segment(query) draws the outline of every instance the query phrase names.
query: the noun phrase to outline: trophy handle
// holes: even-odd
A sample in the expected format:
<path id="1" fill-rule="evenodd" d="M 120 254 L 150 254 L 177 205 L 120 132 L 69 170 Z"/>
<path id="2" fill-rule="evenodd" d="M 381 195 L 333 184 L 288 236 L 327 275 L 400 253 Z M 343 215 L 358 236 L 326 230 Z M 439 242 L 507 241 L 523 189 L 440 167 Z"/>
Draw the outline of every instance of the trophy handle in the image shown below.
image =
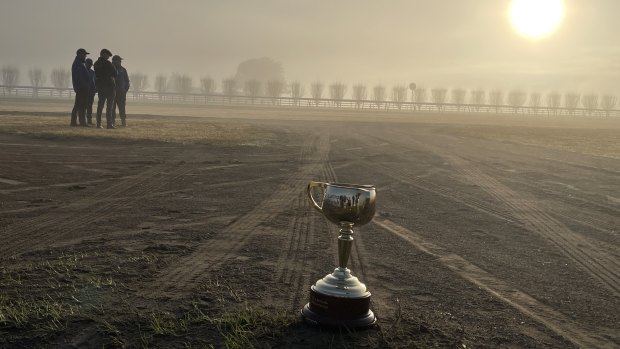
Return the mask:
<path id="1" fill-rule="evenodd" d="M 312 195 L 312 192 L 313 188 L 319 187 L 325 190 L 327 186 L 327 183 L 322 182 L 310 181 L 307 187 L 307 194 L 312 206 L 317 210 L 322 213 L 322 207 L 318 205 L 318 204 L 314 199 Z"/>

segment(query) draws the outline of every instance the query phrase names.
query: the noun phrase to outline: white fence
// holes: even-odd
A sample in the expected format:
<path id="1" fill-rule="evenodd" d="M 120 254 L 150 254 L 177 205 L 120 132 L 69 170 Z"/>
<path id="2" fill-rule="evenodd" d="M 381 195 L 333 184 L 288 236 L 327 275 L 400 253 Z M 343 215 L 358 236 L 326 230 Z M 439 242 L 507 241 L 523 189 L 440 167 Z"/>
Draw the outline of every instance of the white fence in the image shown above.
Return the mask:
<path id="1" fill-rule="evenodd" d="M 569 108 L 561 107 L 554 108 L 550 107 L 513 106 L 507 105 L 437 103 L 425 102 L 404 102 L 343 99 L 339 100 L 323 98 L 318 99 L 310 98 L 275 97 L 214 94 L 209 95 L 192 93 L 186 94 L 167 92 L 162 93 L 149 91 L 136 93 L 130 91 L 127 96 L 128 100 L 150 103 L 173 104 L 205 104 L 223 105 L 227 104 L 267 106 L 278 107 L 345 109 L 352 110 L 375 110 L 421 112 L 515 114 L 549 116 L 549 115 L 608 117 L 620 117 L 620 110 L 614 109 L 607 110 L 603 109 Z M 0 98 L 50 98 L 67 99 L 75 97 L 72 88 L 62 88 L 22 86 L 11 87 L 0 85 Z"/>

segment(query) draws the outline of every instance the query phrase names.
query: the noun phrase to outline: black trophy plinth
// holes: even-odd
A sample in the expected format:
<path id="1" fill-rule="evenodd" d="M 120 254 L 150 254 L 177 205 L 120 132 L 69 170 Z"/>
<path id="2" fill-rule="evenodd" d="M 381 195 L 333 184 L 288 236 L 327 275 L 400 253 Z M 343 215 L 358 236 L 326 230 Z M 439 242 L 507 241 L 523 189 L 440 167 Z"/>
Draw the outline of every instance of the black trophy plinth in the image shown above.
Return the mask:
<path id="1" fill-rule="evenodd" d="M 317 292 L 312 285 L 311 290 L 309 303 L 305 305 L 302 311 L 302 315 L 305 321 L 311 324 L 323 327 L 334 328 L 361 329 L 368 328 L 374 325 L 376 321 L 376 317 L 370 309 L 370 293 L 363 297 L 357 298 L 339 297 L 327 295 Z"/>

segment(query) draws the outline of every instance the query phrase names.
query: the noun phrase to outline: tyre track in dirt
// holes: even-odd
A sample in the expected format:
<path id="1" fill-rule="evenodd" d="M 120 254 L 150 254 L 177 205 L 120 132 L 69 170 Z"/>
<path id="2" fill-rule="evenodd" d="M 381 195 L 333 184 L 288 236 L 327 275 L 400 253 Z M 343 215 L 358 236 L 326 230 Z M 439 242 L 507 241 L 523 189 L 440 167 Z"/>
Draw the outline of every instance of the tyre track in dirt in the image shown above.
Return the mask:
<path id="1" fill-rule="evenodd" d="M 576 215 L 570 215 L 558 212 L 552 208 L 548 209 L 555 215 L 567 220 L 572 221 L 579 224 L 604 233 L 617 234 L 619 230 L 620 226 L 608 222 L 598 218 L 581 216 L 577 217 Z M 616 239 L 620 238 L 620 236 L 616 235 Z"/>
<path id="2" fill-rule="evenodd" d="M 23 223 L 9 226 L 8 233 L 8 241 L 0 250 L 8 253 L 19 254 L 67 238 L 71 239 L 85 227 L 92 223 L 102 220 L 116 213 L 116 211 L 125 207 L 136 199 L 139 194 L 151 192 L 157 188 L 163 182 L 152 176 L 146 175 L 137 181 L 127 181 L 111 190 L 106 190 L 104 195 L 98 193 L 88 198 L 70 205 L 72 210 L 78 211 L 67 214 L 56 209 L 53 213 L 48 213 Z M 172 180 L 192 170 L 191 166 L 182 166 L 176 168 L 166 176 L 166 180 Z M 24 233 L 34 238 L 34 243 L 23 238 Z M 121 194 L 127 195 L 123 198 L 115 198 Z"/>
<path id="3" fill-rule="evenodd" d="M 509 207 L 517 219 L 525 223 L 529 230 L 539 234 L 554 244 L 566 255 L 579 264 L 583 269 L 613 292 L 616 296 L 620 296 L 620 261 L 607 253 L 607 252 L 579 234 L 574 232 L 553 217 L 542 210 L 531 200 L 513 191 L 490 176 L 485 174 L 473 166 L 471 162 L 459 157 L 445 155 L 450 161 L 454 163 L 471 182 L 476 184 L 491 195 Z"/>
<path id="4" fill-rule="evenodd" d="M 219 267 L 229 260 L 236 257 L 239 250 L 251 240 L 256 234 L 269 234 L 269 228 L 261 227 L 264 223 L 272 221 L 285 210 L 291 207 L 292 203 L 299 199 L 309 179 L 314 178 L 328 157 L 329 149 L 329 134 L 323 133 L 316 137 L 307 135 L 301 148 L 299 158 L 300 166 L 297 171 L 291 173 L 285 181 L 279 185 L 272 195 L 264 200 L 248 213 L 226 228 L 215 237 L 198 246 L 190 255 L 182 257 L 167 268 L 162 270 L 156 275 L 154 283 L 159 285 L 157 290 L 147 290 L 140 295 L 152 298 L 164 294 L 171 296 L 182 294 L 195 288 L 197 280 L 209 271 Z"/>
<path id="5" fill-rule="evenodd" d="M 583 236 L 574 232 L 556 219 L 541 209 L 532 201 L 515 192 L 492 177 L 484 173 L 477 168 L 474 161 L 469 161 L 452 153 L 463 149 L 450 149 L 451 145 L 437 145 L 437 140 L 427 136 L 419 135 L 412 143 L 420 148 L 429 150 L 452 164 L 468 182 L 475 184 L 504 205 L 508 210 L 503 212 L 493 209 L 479 200 L 461 200 L 468 206 L 490 212 L 497 216 L 512 222 L 516 221 L 530 231 L 540 235 L 548 240 L 567 256 L 573 260 L 584 270 L 608 288 L 616 297 L 620 296 L 620 262 L 617 257 L 610 254 L 594 242 L 589 241 Z M 385 173 L 398 175 L 407 177 L 406 172 L 392 167 Z M 430 183 L 423 179 L 414 180 L 411 184 L 424 189 L 420 184 L 429 185 Z M 403 135 L 396 133 L 394 139 L 402 139 Z M 442 196 L 450 198 L 445 192 Z M 449 195 L 454 195 L 453 190 Z"/>
<path id="6" fill-rule="evenodd" d="M 531 192 L 535 192 L 539 195 L 553 198 L 558 197 L 567 201 L 565 205 L 573 206 L 578 208 L 587 205 L 593 208 L 596 216 L 578 217 L 564 215 L 551 205 L 548 205 L 544 208 L 556 215 L 561 216 L 570 220 L 593 228 L 603 232 L 610 232 L 618 229 L 618 225 L 609 222 L 612 217 L 602 211 L 613 212 L 617 215 L 620 215 L 620 207 L 616 204 L 605 204 L 600 201 L 596 201 L 589 198 L 572 195 L 569 197 L 563 197 L 553 188 L 543 186 L 539 183 L 534 184 L 525 180 L 513 178 L 505 179 L 520 186 L 529 188 Z M 486 172 L 491 172 L 495 169 L 492 166 L 476 161 L 477 168 L 484 168 Z M 467 180 L 460 179 L 465 183 L 471 183 Z"/>
<path id="7" fill-rule="evenodd" d="M 477 286 L 483 290 L 541 324 L 581 348 L 610 348 L 615 346 L 610 340 L 610 337 L 614 342 L 620 340 L 612 328 L 593 328 L 587 324 L 575 323 L 572 319 L 541 303 L 527 294 L 513 287 L 464 259 L 464 258 L 426 240 L 420 235 L 389 220 L 379 218 L 372 222 L 386 231 L 399 237 L 420 251 L 433 257 L 439 262 L 461 277 Z"/>
<path id="8" fill-rule="evenodd" d="M 552 207 L 545 207 L 546 211 L 552 212 L 555 216 L 562 216 L 567 219 L 582 225 L 587 226 L 606 233 L 618 231 L 618 226 L 608 222 L 602 218 L 610 217 L 601 211 L 613 211 L 620 214 L 617 205 L 599 202 L 583 196 L 573 195 L 569 201 L 580 207 L 585 204 L 597 209 L 591 212 L 597 217 L 576 217 L 563 215 Z M 511 148 L 501 146 L 493 151 L 493 157 L 498 158 L 498 151 L 504 154 L 508 154 L 507 158 L 532 166 L 537 166 L 541 164 L 554 163 L 570 171 L 576 168 L 603 173 L 614 176 L 620 173 L 619 171 L 604 167 L 591 165 L 585 165 L 561 159 L 556 159 L 545 156 L 546 152 L 529 154 L 525 155 Z M 435 137 L 431 138 L 424 134 L 416 143 L 421 147 L 434 152 L 438 155 L 445 154 L 462 154 L 465 149 L 455 144 L 453 138 L 443 135 L 439 138 Z M 488 170 L 483 172 L 489 173 L 497 169 L 487 162 L 487 158 L 482 158 L 480 154 L 484 154 L 490 150 L 477 144 L 468 144 L 466 156 L 476 160 L 469 160 L 476 163 L 476 167 L 480 169 L 484 168 Z M 552 197 L 558 197 L 558 191 L 517 178 L 509 177 L 507 180 L 529 188 L 532 192 L 543 193 Z M 461 177 L 456 180 L 463 181 Z M 466 179 L 465 183 L 469 183 Z"/>
<path id="9" fill-rule="evenodd" d="M 511 289 L 506 283 L 485 272 L 465 261 L 458 257 L 457 263 L 451 263 L 451 269 L 458 270 L 467 279 L 527 315 L 535 319 L 547 327 L 581 347 L 613 347 L 608 338 L 613 338 L 617 342 L 617 336 L 612 329 L 586 330 L 582 324 L 576 324 L 559 312 L 541 304 L 532 297 L 518 290 Z M 405 169 L 406 165 L 396 165 L 384 162 L 378 163 L 368 163 L 361 161 L 361 165 L 375 171 L 379 171 L 405 184 L 411 185 L 419 189 L 431 192 L 513 223 L 523 225 L 521 216 L 514 214 L 515 207 L 505 205 L 508 209 L 483 201 L 479 198 L 465 196 L 450 189 L 439 186 Z M 396 155 L 402 159 L 402 164 L 408 164 L 412 158 L 406 158 L 404 151 L 389 155 Z M 417 245 L 431 244 L 417 235 Z M 571 249 L 576 248 L 583 239 L 570 242 Z M 489 194 L 503 204 L 505 197 Z M 375 217 L 374 223 L 390 222 L 379 217 Z M 453 261 L 450 252 L 444 250 L 441 255 L 449 256 L 448 261 Z M 425 143 L 415 142 L 416 146 L 428 150 Z M 608 267 L 611 265 L 609 256 L 604 256 Z M 394 141 L 401 139 L 402 135 L 389 138 Z M 377 142 L 385 139 L 379 138 L 369 142 Z M 531 224 L 525 227 L 532 231 Z M 603 273 L 610 268 L 603 268 Z M 393 227 L 392 232 L 399 230 Z M 556 221 L 556 229 L 560 223 Z M 476 275 L 483 275 L 482 279 Z M 371 135 L 366 139 L 372 139 Z M 480 185 L 478 181 L 474 183 Z M 494 287 L 498 285 L 502 287 Z"/>
<path id="10" fill-rule="evenodd" d="M 76 245 L 87 240 L 102 238 L 104 237 L 109 238 L 113 236 L 115 241 L 119 241 L 125 239 L 130 242 L 134 234 L 138 231 L 144 231 L 141 229 L 127 229 L 123 231 L 96 233 L 84 236 L 66 239 L 61 242 L 54 241 L 54 247 Z M 276 177 L 261 177 L 261 178 L 246 180 L 236 180 L 218 183 L 203 185 L 202 188 L 218 188 L 229 187 L 262 182 L 276 179 Z M 150 198 L 165 197 L 174 194 L 193 193 L 195 188 L 154 192 L 139 196 L 132 197 L 135 200 Z M 204 219 L 203 221 L 198 221 L 183 223 L 174 223 L 166 224 L 160 223 L 156 225 L 162 230 L 172 230 L 182 228 L 193 228 L 205 225 Z M 131 197 L 119 197 L 121 198 L 110 198 L 109 201 L 124 201 Z"/>
<path id="11" fill-rule="evenodd" d="M 295 205 L 295 215 L 291 220 L 286 231 L 288 238 L 281 248 L 281 253 L 275 266 L 274 280 L 281 285 L 286 285 L 287 289 L 286 295 L 290 310 L 294 312 L 295 308 L 299 306 L 301 295 L 308 278 L 308 264 L 311 261 L 306 258 L 312 254 L 308 252 L 315 246 L 316 236 L 316 225 L 317 217 L 310 212 L 311 208 L 307 201 L 307 196 L 301 192 Z"/>
<path id="12" fill-rule="evenodd" d="M 462 151 L 460 144 L 454 144 L 456 139 L 442 134 L 438 139 L 435 134 L 432 138 L 426 135 L 416 134 L 415 141 L 410 135 L 399 130 L 390 137 L 390 141 L 395 142 L 399 139 L 408 138 L 421 149 L 427 149 L 436 153 L 441 156 L 439 146 L 432 147 L 431 144 L 441 144 L 444 153 L 452 151 L 453 153 Z M 552 162 L 564 166 L 570 166 L 612 174 L 616 174 L 620 172 L 608 168 L 597 166 L 583 165 L 568 161 L 546 157 L 542 154 L 530 154 L 526 156 L 512 149 L 500 147 L 499 151 L 509 155 L 508 158 L 516 158 L 528 164 L 532 161 L 547 163 Z M 601 213 L 595 217 L 577 217 L 564 215 L 552 207 L 545 207 L 549 212 L 577 223 L 597 230 L 606 233 L 618 231 L 618 226 L 611 223 L 607 220 L 601 219 L 608 217 Z M 482 211 L 493 214 L 500 218 L 510 221 L 516 219 L 510 211 L 487 204 L 483 201 L 474 199 L 474 201 L 466 200 L 465 204 L 473 208 L 478 208 Z M 587 204 L 601 209 L 619 211 L 615 208 L 583 197 L 572 196 L 570 200 L 575 200 L 580 204 Z M 458 196 L 458 192 L 449 193 L 429 181 L 421 180 L 423 186 L 431 188 L 439 194 L 445 197 Z M 520 185 L 524 185 L 535 191 L 543 191 L 557 196 L 557 193 L 521 180 L 516 180 Z M 468 149 L 472 155 L 489 150 L 476 145 L 468 144 L 479 151 Z M 492 169 L 492 166 L 481 161 L 477 161 L 476 166 Z M 449 176 L 461 182 L 471 183 L 461 177 Z M 381 142 L 386 139 L 374 136 L 376 142 Z M 406 155 L 402 151 L 393 155 Z M 366 138 L 374 137 L 367 134 Z M 410 161 L 409 157 L 402 160 Z M 455 201 L 462 201 L 457 197 Z M 408 146 L 401 143 L 400 146 Z M 495 157 L 499 156 L 494 152 Z"/>
<path id="13" fill-rule="evenodd" d="M 381 158 L 384 154 L 380 152 L 376 154 L 365 154 L 356 160 L 348 161 L 347 165 L 354 163 L 361 167 L 371 170 L 375 170 L 401 183 L 415 187 L 420 190 L 434 194 L 464 205 L 481 212 L 495 217 L 511 223 L 515 223 L 513 215 L 506 209 L 499 207 L 479 198 L 475 197 L 456 191 L 452 188 L 441 186 L 426 178 L 428 175 L 417 175 L 413 173 L 405 167 L 386 163 L 381 163 L 374 161 L 364 161 L 361 157 L 365 158 L 369 157 L 373 158 L 377 157 Z M 376 150 L 375 144 L 384 144 L 388 141 L 394 142 L 400 135 L 388 139 L 379 137 L 375 135 L 364 134 L 357 138 L 362 141 L 363 145 L 355 148 L 371 152 Z M 404 149 L 389 152 L 390 156 L 399 158 L 398 164 L 405 164 L 411 161 L 411 156 L 408 155 L 413 151 L 405 145 L 392 144 Z"/>
<path id="14" fill-rule="evenodd" d="M 112 177 L 93 180 L 77 182 L 71 182 L 51 184 L 38 186 L 32 186 L 24 187 L 9 189 L 1 189 L 0 194 L 8 194 L 28 191 L 39 190 L 54 188 L 63 188 L 75 186 L 81 186 L 101 183 L 115 180 L 124 181 L 137 176 L 135 175 L 131 175 L 129 176 L 125 176 L 118 178 L 112 178 Z"/>
<path id="15" fill-rule="evenodd" d="M 299 204 L 294 212 L 298 212 L 296 220 L 300 222 L 290 230 L 295 238 L 291 238 L 281 249 L 289 252 L 282 254 L 276 267 L 276 276 L 284 273 L 293 279 L 280 278 L 276 280 L 285 282 L 289 281 L 289 294 L 288 299 L 291 311 L 295 313 L 306 303 L 309 289 L 317 280 L 311 279 L 311 275 L 316 275 L 319 259 L 317 253 L 320 248 L 319 241 L 327 241 L 330 252 L 334 252 L 334 247 L 337 241 L 337 234 L 332 234 L 334 225 L 310 206 L 308 198 L 305 191 L 300 195 Z M 336 182 L 337 178 L 328 157 L 323 160 L 323 165 L 319 179 L 328 182 Z M 326 274 L 332 270 L 324 270 Z M 319 278 L 324 276 L 320 274 Z"/>
<path id="16" fill-rule="evenodd" d="M 495 217 L 510 223 L 516 224 L 514 217 L 509 211 L 479 198 L 470 196 L 456 191 L 452 188 L 444 187 L 420 176 L 414 174 L 402 167 L 386 165 L 382 165 L 382 169 L 386 175 L 401 183 L 412 186 L 420 190 L 440 196 L 449 200 L 466 206 L 478 211 Z M 361 163 L 360 165 L 372 170 L 376 170 L 376 166 L 366 163 Z"/>
<path id="17" fill-rule="evenodd" d="M 114 214 L 114 211 L 122 208 L 134 201 L 135 197 L 152 192 L 163 184 L 173 180 L 191 171 L 196 166 L 182 162 L 164 164 L 153 167 L 132 178 L 112 185 L 98 192 L 91 193 L 86 197 L 75 202 L 70 205 L 72 211 L 67 213 L 60 209 L 56 209 L 39 216 L 12 224 L 3 229 L 0 236 L 5 242 L 0 248 L 0 252 L 4 255 L 15 255 L 46 246 L 53 242 L 68 238 L 73 239 L 78 234 L 83 233 L 83 228 L 90 224 L 101 220 Z M 114 199 L 119 196 L 125 199 Z"/>
<path id="18" fill-rule="evenodd" d="M 580 217 L 565 215 L 561 213 L 554 207 L 545 207 L 546 210 L 554 214 L 583 225 L 593 228 L 602 232 L 611 232 L 617 230 L 620 226 L 609 222 L 611 217 L 601 211 L 605 210 L 609 212 L 612 211 L 618 216 L 620 216 L 620 209 L 618 209 L 617 205 L 607 205 L 588 199 L 575 196 L 572 196 L 568 199 L 571 206 L 576 205 L 578 207 L 584 204 L 596 208 L 597 217 L 592 216 Z M 525 181 L 510 179 L 512 183 L 517 183 L 521 186 L 529 187 L 534 192 L 541 194 L 548 195 L 549 197 L 558 196 L 558 193 L 552 189 L 534 185 Z M 482 165 L 478 167 L 489 167 Z M 610 219 L 605 220 L 603 217 Z"/>

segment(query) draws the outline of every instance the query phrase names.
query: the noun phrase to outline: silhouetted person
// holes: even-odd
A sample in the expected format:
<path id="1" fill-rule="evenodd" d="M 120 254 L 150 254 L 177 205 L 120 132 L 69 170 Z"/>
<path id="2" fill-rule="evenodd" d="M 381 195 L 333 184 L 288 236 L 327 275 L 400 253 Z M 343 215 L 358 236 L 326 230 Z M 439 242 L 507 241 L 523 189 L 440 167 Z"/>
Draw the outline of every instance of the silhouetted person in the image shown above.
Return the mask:
<path id="1" fill-rule="evenodd" d="M 79 125 L 85 127 L 87 126 L 85 118 L 87 103 L 88 103 L 89 87 L 89 76 L 87 68 L 84 64 L 87 56 L 89 54 L 85 49 L 81 48 L 76 51 L 76 56 L 72 65 L 72 80 L 73 88 L 76 94 L 74 106 L 71 115 L 71 119 L 70 126 L 75 127 L 77 126 L 77 119 L 79 114 Z"/>
<path id="2" fill-rule="evenodd" d="M 116 118 L 116 109 L 117 105 L 122 124 L 123 128 L 127 126 L 126 119 L 126 96 L 128 91 L 130 87 L 130 83 L 127 71 L 122 65 L 121 62 L 123 58 L 117 55 L 112 57 L 112 62 L 117 70 L 116 83 L 116 89 L 115 106 L 113 110 L 113 123 L 115 126 Z"/>
<path id="3" fill-rule="evenodd" d="M 106 49 L 101 49 L 100 56 L 94 65 L 96 80 L 96 85 L 98 96 L 98 102 L 96 119 L 98 128 L 103 128 L 101 124 L 101 116 L 104 105 L 106 106 L 106 121 L 108 129 L 114 129 L 112 116 L 114 108 L 115 90 L 116 90 L 115 81 L 117 74 L 116 69 L 112 63 L 109 60 L 113 53 Z"/>
<path id="4" fill-rule="evenodd" d="M 97 91 L 95 81 L 95 73 L 93 69 L 92 70 L 93 63 L 92 59 L 89 58 L 85 60 L 85 64 L 89 74 L 89 90 L 88 99 L 86 107 L 86 116 L 88 125 L 93 125 L 92 118 L 92 106 L 94 101 L 94 97 Z"/>

